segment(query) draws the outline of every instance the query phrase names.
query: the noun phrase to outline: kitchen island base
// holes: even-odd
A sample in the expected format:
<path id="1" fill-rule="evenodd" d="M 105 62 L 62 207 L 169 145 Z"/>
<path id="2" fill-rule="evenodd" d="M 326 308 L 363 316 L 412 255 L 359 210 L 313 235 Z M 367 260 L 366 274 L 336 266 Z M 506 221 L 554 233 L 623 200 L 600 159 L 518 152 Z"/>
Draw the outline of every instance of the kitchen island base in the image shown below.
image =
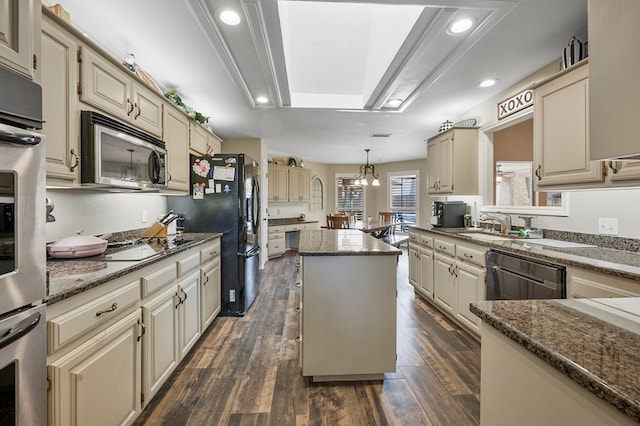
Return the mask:
<path id="1" fill-rule="evenodd" d="M 301 313 L 300 336 L 302 373 L 317 382 L 324 381 L 382 380 L 385 373 L 396 372 L 396 318 L 397 290 L 396 275 L 398 250 L 359 231 L 324 231 L 305 231 L 301 237 Z M 314 241 L 318 241 L 319 247 L 309 248 Z M 332 248 L 325 250 L 326 245 Z"/>
<path id="2" fill-rule="evenodd" d="M 480 416 L 482 425 L 578 425 L 585 426 L 638 425 L 635 421 L 575 382 L 491 326 L 483 323 L 481 331 L 482 337 L 481 360 L 481 407 Z"/>

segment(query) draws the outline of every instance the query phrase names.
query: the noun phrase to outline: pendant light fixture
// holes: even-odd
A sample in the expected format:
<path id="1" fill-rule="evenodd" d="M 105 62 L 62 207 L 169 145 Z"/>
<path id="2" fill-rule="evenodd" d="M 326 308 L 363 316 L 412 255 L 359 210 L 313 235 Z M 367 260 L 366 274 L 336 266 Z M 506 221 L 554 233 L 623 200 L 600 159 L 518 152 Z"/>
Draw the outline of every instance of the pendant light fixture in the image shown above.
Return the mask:
<path id="1" fill-rule="evenodd" d="M 371 174 L 373 178 L 371 185 L 374 186 L 380 186 L 380 183 L 378 179 L 378 176 L 375 171 L 375 166 L 369 163 L 369 155 L 370 149 L 365 149 L 366 155 L 366 164 L 360 165 L 358 174 L 356 177 L 356 184 L 364 186 L 368 186 L 369 182 L 367 180 L 367 174 Z"/>

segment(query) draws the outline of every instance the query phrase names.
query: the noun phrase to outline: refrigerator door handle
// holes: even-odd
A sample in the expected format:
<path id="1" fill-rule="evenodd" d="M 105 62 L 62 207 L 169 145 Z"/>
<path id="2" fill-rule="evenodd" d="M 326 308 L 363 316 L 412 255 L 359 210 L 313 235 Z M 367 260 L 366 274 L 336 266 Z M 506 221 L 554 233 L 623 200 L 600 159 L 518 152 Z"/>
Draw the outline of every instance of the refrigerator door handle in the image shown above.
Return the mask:
<path id="1" fill-rule="evenodd" d="M 245 258 L 249 258 L 254 256 L 260 253 L 260 246 L 254 246 L 253 248 L 246 252 L 242 253 L 238 253 L 238 256 L 244 257 Z"/>
<path id="2" fill-rule="evenodd" d="M 253 215 L 253 232 L 257 234 L 259 229 L 261 212 L 260 195 L 259 182 L 257 178 L 253 176 L 252 190 L 252 194 L 253 200 L 256 206 L 255 208 L 255 212 Z"/>

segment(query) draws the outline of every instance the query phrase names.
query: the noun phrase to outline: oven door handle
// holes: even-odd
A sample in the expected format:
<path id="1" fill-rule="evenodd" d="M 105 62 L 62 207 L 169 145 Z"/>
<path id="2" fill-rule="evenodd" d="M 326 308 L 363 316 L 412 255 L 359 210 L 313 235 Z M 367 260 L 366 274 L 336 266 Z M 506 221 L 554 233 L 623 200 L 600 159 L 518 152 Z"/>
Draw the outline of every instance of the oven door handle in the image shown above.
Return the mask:
<path id="1" fill-rule="evenodd" d="M 23 134 L 4 131 L 0 131 L 0 142 L 4 142 L 9 143 L 26 146 L 32 146 L 39 145 L 42 139 L 41 137 L 33 134 L 27 133 L 23 133 Z"/>
<path id="2" fill-rule="evenodd" d="M 13 327 L 10 328 L 0 336 L 0 349 L 2 349 L 28 333 L 37 326 L 42 316 L 40 312 L 38 312 L 21 321 Z"/>

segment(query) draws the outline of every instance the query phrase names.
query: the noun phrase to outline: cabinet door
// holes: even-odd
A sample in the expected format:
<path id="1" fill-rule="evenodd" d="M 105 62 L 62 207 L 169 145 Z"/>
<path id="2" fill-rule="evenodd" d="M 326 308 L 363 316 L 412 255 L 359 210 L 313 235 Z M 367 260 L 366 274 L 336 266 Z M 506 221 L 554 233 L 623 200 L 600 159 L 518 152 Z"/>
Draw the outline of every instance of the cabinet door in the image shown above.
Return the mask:
<path id="1" fill-rule="evenodd" d="M 40 2 L 35 0 L 0 0 L 0 64 L 31 79 L 34 79 L 34 50 L 35 38 L 40 36 L 40 28 L 35 28 L 39 25 L 40 19 L 35 19 L 40 16 Z"/>
<path id="2" fill-rule="evenodd" d="M 129 121 L 129 116 L 134 110 L 134 105 L 129 97 L 131 80 L 130 76 L 126 75 L 124 71 L 120 69 L 89 48 L 81 46 L 82 60 L 80 65 L 81 83 L 81 87 L 80 100 L 115 116 L 121 119 Z"/>
<path id="3" fill-rule="evenodd" d="M 419 285 L 420 291 L 429 299 L 433 299 L 434 267 L 434 258 L 432 250 L 421 248 L 419 254 L 419 270 L 418 274 L 419 278 Z"/>
<path id="4" fill-rule="evenodd" d="M 42 25 L 42 57 L 41 66 L 42 72 L 41 81 L 43 100 L 43 132 L 46 136 L 46 173 L 48 182 L 57 186 L 74 186 L 79 183 L 80 158 L 79 141 L 79 133 L 80 127 L 78 109 L 78 96 L 76 90 L 78 79 L 77 51 L 78 47 L 77 41 L 67 33 L 62 31 L 45 16 Z"/>
<path id="5" fill-rule="evenodd" d="M 428 193 L 438 193 L 438 184 L 440 165 L 440 146 L 436 140 L 427 142 L 427 167 L 428 189 Z"/>
<path id="6" fill-rule="evenodd" d="M 107 329 L 74 350 L 48 366 L 48 372 L 52 380 L 52 389 L 49 396 L 49 424 L 58 425 L 112 425 L 131 424 L 141 411 L 141 354 L 139 337 L 141 333 L 140 326 L 140 312 L 136 311 L 123 318 Z"/>
<path id="7" fill-rule="evenodd" d="M 457 275 L 457 306 L 456 315 L 457 319 L 474 331 L 479 334 L 481 319 L 469 311 L 469 304 L 484 299 L 483 294 L 483 290 L 485 283 L 485 277 L 486 273 L 484 269 L 474 265 L 467 264 L 463 262 L 457 262 L 455 271 Z"/>
<path id="8" fill-rule="evenodd" d="M 449 132 L 447 136 L 442 138 L 439 142 L 439 164 L 440 168 L 439 173 L 438 193 L 446 193 L 453 192 L 453 166 L 454 168 L 453 159 L 453 153 L 454 145 L 453 132 Z"/>
<path id="9" fill-rule="evenodd" d="M 408 249 L 409 261 L 409 283 L 416 289 L 420 288 L 419 280 L 420 262 L 420 254 L 419 247 L 410 244 Z"/>
<path id="10" fill-rule="evenodd" d="M 146 328 L 143 340 L 144 367 L 143 376 L 143 390 L 146 402 L 150 401 L 178 364 L 179 358 L 177 343 L 178 335 L 178 320 L 174 297 L 176 292 L 175 286 L 170 286 L 169 288 L 142 306 L 143 322 Z"/>
<path id="11" fill-rule="evenodd" d="M 588 93 L 589 86 L 588 65 L 583 65 L 539 87 L 534 93 L 534 158 L 537 187 L 545 186 L 602 182 L 604 178 L 601 161 L 590 161 L 588 120 L 589 116 Z"/>
<path id="12" fill-rule="evenodd" d="M 207 140 L 207 132 L 201 127 L 192 121 L 190 124 L 189 141 L 189 146 L 190 150 L 200 155 L 206 154 L 208 145 Z"/>
<path id="13" fill-rule="evenodd" d="M 634 160 L 627 160 L 623 161 L 613 161 L 609 162 L 609 170 L 611 171 L 610 178 L 611 182 L 616 183 L 636 180 L 640 181 L 640 161 Z"/>
<path id="14" fill-rule="evenodd" d="M 203 333 L 210 324 L 211 324 L 221 309 L 221 295 L 220 258 L 219 256 L 204 266 L 201 271 L 201 329 Z"/>
<path id="15" fill-rule="evenodd" d="M 289 202 L 289 174 L 288 167 L 274 165 L 270 165 L 268 169 L 268 193 L 270 202 Z"/>
<path id="16" fill-rule="evenodd" d="M 129 114 L 133 124 L 149 133 L 158 137 L 162 137 L 163 101 L 158 94 L 143 86 L 137 83 L 133 83 L 131 97 L 134 103 L 134 110 Z"/>
<path id="17" fill-rule="evenodd" d="M 178 305 L 179 325 L 179 342 L 180 360 L 184 357 L 193 346 L 201 335 L 200 328 L 200 272 L 198 271 L 180 281 L 178 285 L 178 298 L 182 300 Z"/>
<path id="18" fill-rule="evenodd" d="M 168 189 L 173 190 L 188 192 L 190 183 L 188 144 L 189 136 L 189 122 L 186 116 L 172 107 L 165 106 L 164 111 L 164 132 L 163 134 L 164 140 L 167 144 L 168 156 L 168 171 L 169 176 Z"/>
<path id="19" fill-rule="evenodd" d="M 289 169 L 289 202 L 309 202 L 310 196 L 310 172 L 303 169 Z"/>
<path id="20" fill-rule="evenodd" d="M 434 286 L 433 295 L 435 303 L 445 311 L 453 315 L 454 311 L 456 291 L 455 290 L 455 276 L 453 272 L 454 265 L 453 258 L 436 253 L 434 254 Z"/>
<path id="21" fill-rule="evenodd" d="M 207 149 L 209 149 L 211 155 L 214 155 L 222 152 L 221 148 L 222 142 L 222 140 L 217 136 L 213 134 L 208 134 L 207 137 L 207 145 L 208 143 Z"/>

